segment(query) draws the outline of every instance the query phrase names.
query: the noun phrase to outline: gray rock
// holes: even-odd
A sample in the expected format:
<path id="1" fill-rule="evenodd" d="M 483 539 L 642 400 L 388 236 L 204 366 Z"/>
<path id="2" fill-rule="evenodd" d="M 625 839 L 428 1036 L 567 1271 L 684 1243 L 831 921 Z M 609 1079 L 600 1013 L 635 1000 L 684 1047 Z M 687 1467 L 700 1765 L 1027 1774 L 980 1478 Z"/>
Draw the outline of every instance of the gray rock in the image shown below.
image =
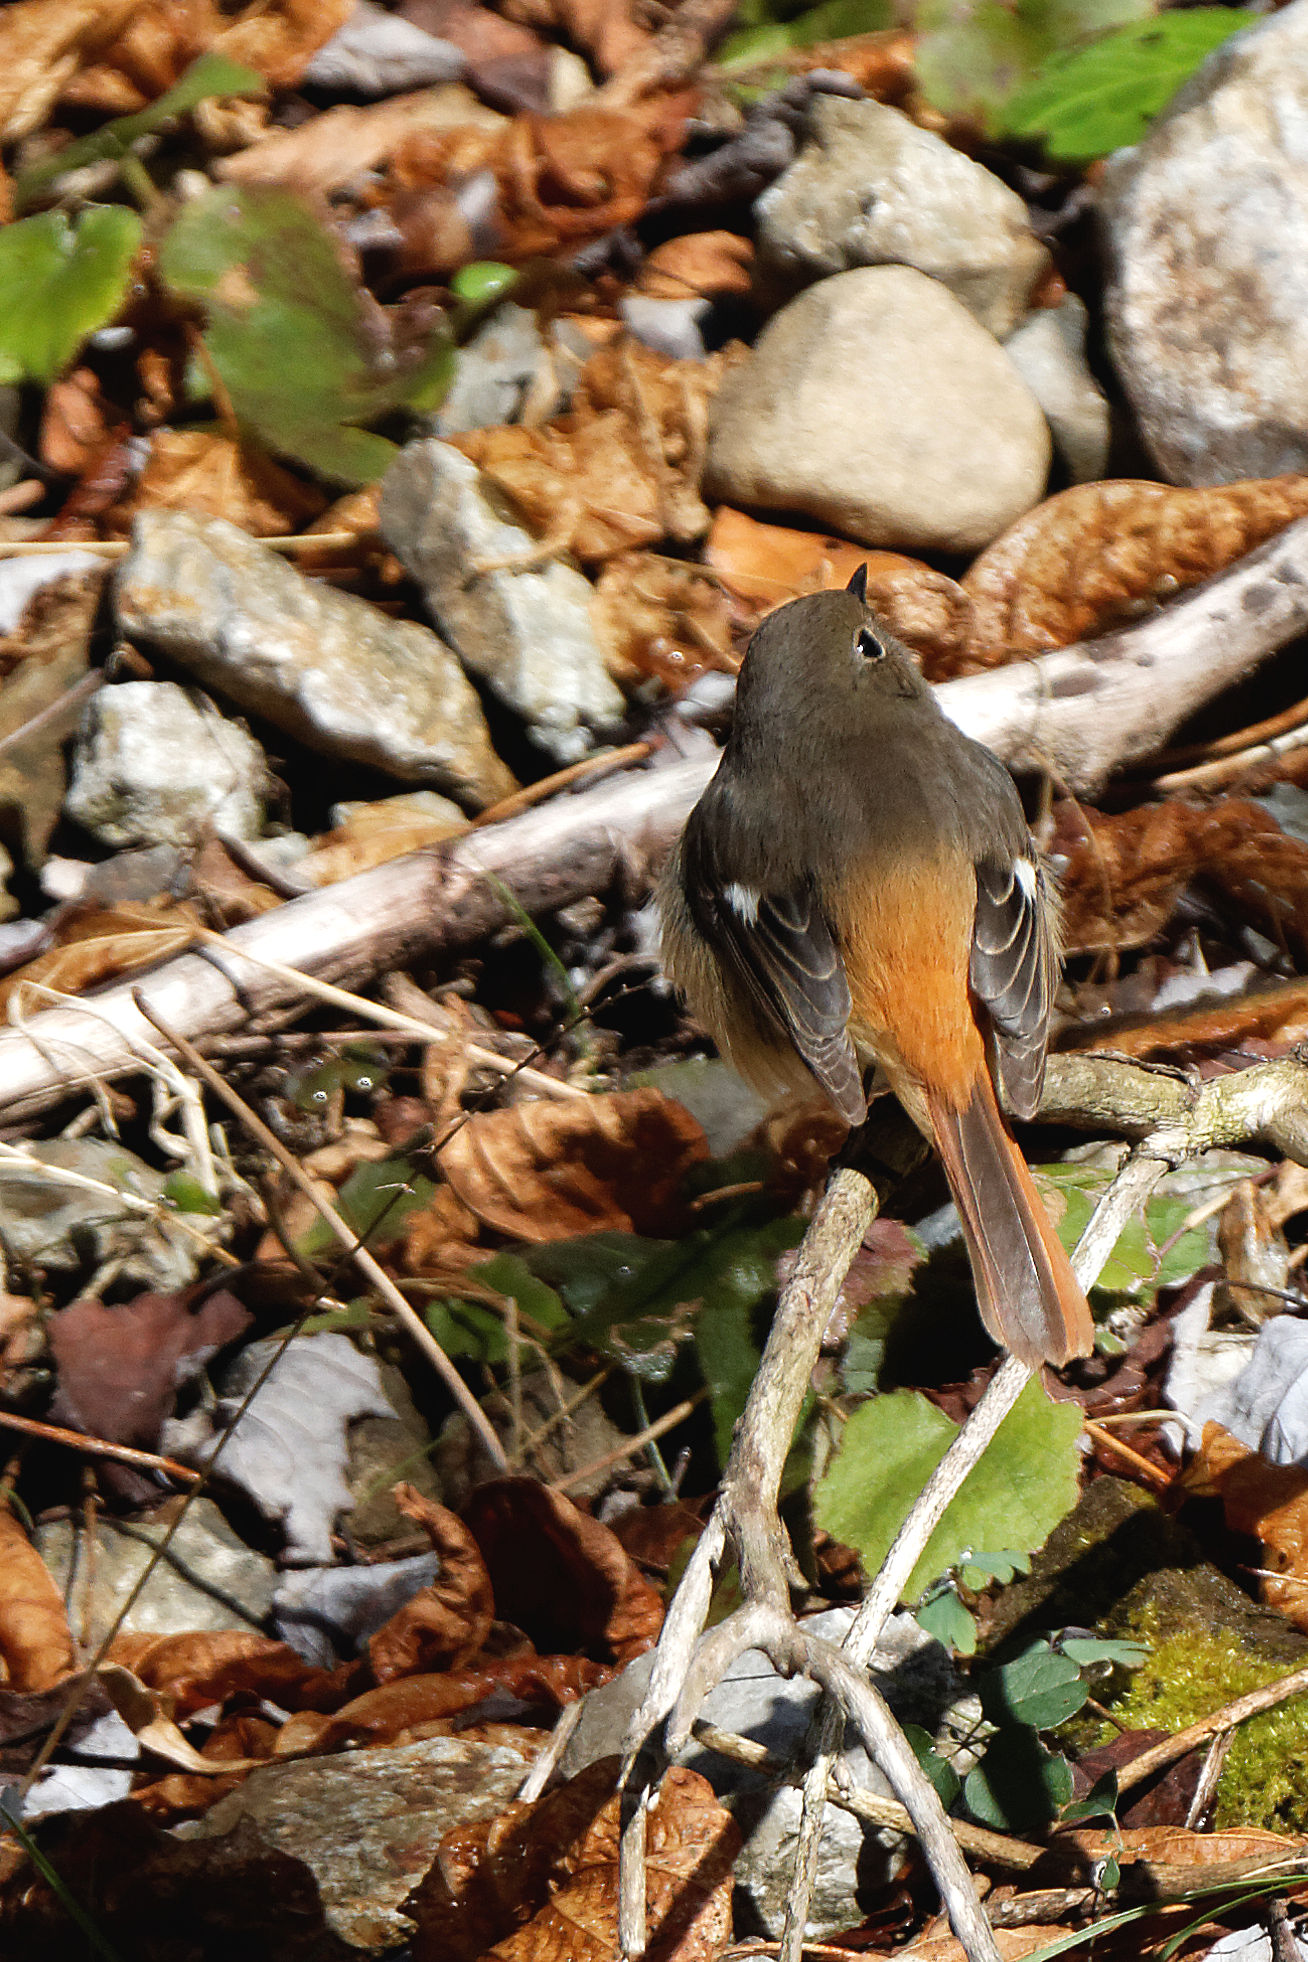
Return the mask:
<path id="1" fill-rule="evenodd" d="M 619 314 L 634 337 L 646 346 L 679 360 L 703 360 L 707 352 L 700 325 L 711 310 L 712 303 L 707 297 L 669 298 L 633 293 L 619 300 Z"/>
<path id="2" fill-rule="evenodd" d="M 1213 54 L 1139 144 L 1110 158 L 1099 193 L 1110 273 L 1106 316 L 1112 351 L 1151 454 L 1171 481 L 1194 485 L 1308 470 L 1308 0 L 1295 2 L 1234 38 Z"/>
<path id="3" fill-rule="evenodd" d="M 736 1885 L 749 1901 L 750 1922 L 775 1939 L 781 1932 L 793 1869 L 801 1806 L 800 1792 L 694 1744 L 678 1760 L 706 1777 L 740 1823 L 746 1842 L 735 1868 Z M 702 1714 L 710 1722 L 760 1743 L 780 1759 L 793 1758 L 804 1745 L 818 1692 L 810 1682 L 781 1678 L 760 1652 L 742 1654 L 706 1700 Z M 885 1829 L 866 1828 L 848 1813 L 830 1806 L 825 1816 L 818 1874 L 806 1936 L 814 1942 L 862 1918 L 859 1894 L 872 1891 L 891 1876 L 903 1846 L 902 1836 Z M 900 1722 L 914 1722 L 935 1735 L 960 1700 L 960 1683 L 946 1650 L 920 1630 L 911 1615 L 900 1613 L 887 1624 L 873 1663 L 878 1685 Z M 588 1694 L 559 1769 L 562 1777 L 572 1776 L 592 1762 L 619 1751 L 625 1727 L 648 1683 L 653 1657 L 640 1657 L 612 1682 Z M 857 1743 L 849 1743 L 842 1754 L 855 1784 L 880 1797 L 892 1796 L 890 1786 Z M 853 1609 L 835 1609 L 804 1622 L 806 1631 L 840 1643 L 853 1617 Z"/>
<path id="4" fill-rule="evenodd" d="M 610 728 L 624 713 L 623 697 L 608 673 L 590 615 L 592 588 L 580 572 L 556 559 L 517 570 L 512 562 L 531 560 L 539 544 L 523 527 L 509 521 L 475 465 L 451 446 L 429 439 L 410 444 L 386 474 L 381 489 L 380 528 L 388 544 L 420 584 L 434 618 L 470 668 L 523 717 L 534 740 L 562 765 L 577 760 L 592 746 L 593 732 Z"/>
<path id="5" fill-rule="evenodd" d="M 261 747 L 247 731 L 172 682 L 128 681 L 102 690 L 87 704 L 74 756 L 72 781 L 65 803 L 65 813 L 109 846 L 194 845 L 213 828 L 245 840 L 259 836 L 264 824 L 264 790 L 270 776 Z"/>
<path id="6" fill-rule="evenodd" d="M 33 595 L 43 587 L 75 575 L 97 571 L 103 563 L 91 554 L 71 546 L 64 552 L 28 557 L 13 557 L 0 562 L 0 633 L 12 635 L 19 626 L 26 608 Z M 3 452 L 0 450 L 0 489 L 8 484 L 3 471 Z M 0 405 L 9 390 L 0 386 Z M 0 429 L 4 426 L 3 408 L 0 406 Z"/>
<path id="7" fill-rule="evenodd" d="M 750 359 L 728 375 L 713 402 L 704 494 L 734 504 L 802 513 L 862 543 L 911 549 L 980 550 L 1043 494 L 1052 446 L 1044 414 L 1003 350 L 942 284 L 909 267 L 869 267 L 838 274 L 809 288 L 776 314 L 761 335 Z"/>
<path id="8" fill-rule="evenodd" d="M 479 428 L 517 422 L 526 399 L 549 385 L 542 380 L 551 356 L 534 311 L 507 300 L 501 304 L 461 351 L 453 383 L 442 405 L 427 420 L 431 433 L 439 437 Z M 546 415 L 562 405 L 546 395 Z"/>
<path id="9" fill-rule="evenodd" d="M 1037 310 L 1004 342 L 1006 353 L 1044 411 L 1057 449 L 1073 483 L 1096 481 L 1105 476 L 1111 436 L 1110 405 L 1088 368 L 1085 356 L 1087 313 L 1081 298 L 1070 292 L 1058 308 Z"/>
<path id="10" fill-rule="evenodd" d="M 9 1258 L 55 1273 L 73 1275 L 108 1266 L 125 1281 L 167 1292 L 186 1286 L 195 1277 L 203 1249 L 199 1240 L 172 1224 L 163 1203 L 164 1178 L 120 1144 L 100 1139 L 54 1139 L 24 1146 L 22 1158 L 0 1158 L 0 1239 Z"/>
<path id="11" fill-rule="evenodd" d="M 214 1501 L 202 1496 L 191 1501 L 170 1544 L 120 1624 L 118 1614 L 165 1534 L 165 1519 L 128 1523 L 102 1519 L 96 1523 L 93 1557 L 80 1524 L 62 1519 L 36 1527 L 33 1539 L 59 1587 L 72 1604 L 74 1622 L 83 1641 L 95 1648 L 111 1627 L 121 1625 L 123 1632 L 162 1635 L 192 1631 L 260 1628 L 273 1603 L 276 1575 L 272 1561 L 246 1546 L 232 1530 Z"/>
<path id="12" fill-rule="evenodd" d="M 495 1816 L 511 1802 L 533 1759 L 526 1739 L 520 1749 L 447 1736 L 400 1747 L 362 1750 L 255 1770 L 239 1788 L 178 1835 L 194 1839 L 220 1838 L 236 1830 L 243 1819 L 253 1820 L 263 1844 L 301 1859 L 314 1872 L 328 1925 L 348 1946 L 364 1951 L 388 1950 L 414 1933 L 415 1923 L 401 1911 L 404 1900 L 429 1870 L 442 1836 L 457 1825 Z"/>
<path id="13" fill-rule="evenodd" d="M 161 647 L 227 698 L 264 716 L 315 750 L 377 767 L 400 781 L 433 784 L 478 807 L 510 792 L 514 780 L 492 749 L 477 695 L 448 647 L 423 625 L 393 620 L 357 597 L 311 581 L 251 536 L 222 520 L 160 509 L 137 515 L 132 547 L 115 580 L 117 610 L 123 634 Z"/>
<path id="14" fill-rule="evenodd" d="M 379 97 L 461 80 L 467 71 L 467 59 L 457 47 L 366 0 L 358 0 L 354 10 L 334 36 L 316 51 L 300 78 L 300 85 L 371 97 Z"/>
<path id="15" fill-rule="evenodd" d="M 277 1589 L 272 1606 L 277 1633 L 308 1662 L 329 1669 L 356 1653 L 360 1645 L 413 1597 L 436 1580 L 440 1570 L 440 1558 L 434 1552 L 407 1559 L 360 1566 L 307 1568 L 287 1574 Z"/>
<path id="16" fill-rule="evenodd" d="M 818 95 L 812 100 L 807 136 L 793 164 L 756 202 L 761 271 L 786 290 L 853 267 L 889 264 L 911 266 L 946 285 L 988 331 L 1002 339 L 1024 316 L 1031 290 L 1050 262 L 1046 249 L 1032 233 L 1024 201 L 986 169 L 897 110 L 874 101 Z"/>

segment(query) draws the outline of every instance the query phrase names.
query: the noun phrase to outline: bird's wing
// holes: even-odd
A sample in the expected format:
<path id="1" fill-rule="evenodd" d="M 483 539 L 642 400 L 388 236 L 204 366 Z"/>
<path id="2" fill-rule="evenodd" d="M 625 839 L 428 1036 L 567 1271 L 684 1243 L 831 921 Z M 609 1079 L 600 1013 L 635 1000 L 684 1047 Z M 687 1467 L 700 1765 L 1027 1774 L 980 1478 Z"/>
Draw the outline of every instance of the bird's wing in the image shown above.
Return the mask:
<path id="1" fill-rule="evenodd" d="M 1031 1118 L 1038 1107 L 1044 1075 L 1047 1034 L 1058 964 L 1056 903 L 1033 843 L 1028 852 L 1011 859 L 982 858 L 976 864 L 977 898 L 969 972 L 971 989 L 988 1011 L 993 1030 L 995 1057 L 1006 1101 L 1018 1118 Z"/>
<path id="2" fill-rule="evenodd" d="M 695 922 L 764 1022 L 791 1044 L 836 1108 L 853 1128 L 865 1121 L 866 1103 L 856 1052 L 848 1031 L 851 997 L 841 955 L 814 891 L 806 883 L 782 892 L 763 892 L 742 883 L 723 879 L 705 826 L 689 826 L 682 855 L 686 897 Z"/>

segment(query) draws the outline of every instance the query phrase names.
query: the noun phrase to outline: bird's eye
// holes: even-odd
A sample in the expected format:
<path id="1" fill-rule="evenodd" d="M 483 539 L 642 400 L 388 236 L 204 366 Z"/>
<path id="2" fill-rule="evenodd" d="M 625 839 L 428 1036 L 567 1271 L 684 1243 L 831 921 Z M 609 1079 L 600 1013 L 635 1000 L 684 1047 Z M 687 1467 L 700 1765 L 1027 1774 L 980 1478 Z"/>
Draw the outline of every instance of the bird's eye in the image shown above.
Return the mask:
<path id="1" fill-rule="evenodd" d="M 854 647 L 856 654 L 869 661 L 879 661 L 885 658 L 887 650 L 884 644 L 870 627 L 865 625 L 858 630 L 855 636 Z"/>

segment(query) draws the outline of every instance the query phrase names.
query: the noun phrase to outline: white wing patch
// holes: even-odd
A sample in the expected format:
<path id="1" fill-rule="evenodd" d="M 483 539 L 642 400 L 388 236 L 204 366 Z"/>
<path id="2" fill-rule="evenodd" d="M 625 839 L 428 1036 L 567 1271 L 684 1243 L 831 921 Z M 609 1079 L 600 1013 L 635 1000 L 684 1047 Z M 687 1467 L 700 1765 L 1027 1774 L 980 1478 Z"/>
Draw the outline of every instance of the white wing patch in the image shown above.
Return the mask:
<path id="1" fill-rule="evenodd" d="M 1034 902 L 1038 889 L 1038 874 L 1035 866 L 1028 859 L 1017 859 L 1014 864 L 1015 877 L 1028 903 Z"/>
<path id="2" fill-rule="evenodd" d="M 742 884 L 734 882 L 723 886 L 723 896 L 734 913 L 748 926 L 756 926 L 758 919 L 760 896 L 758 892 Z"/>

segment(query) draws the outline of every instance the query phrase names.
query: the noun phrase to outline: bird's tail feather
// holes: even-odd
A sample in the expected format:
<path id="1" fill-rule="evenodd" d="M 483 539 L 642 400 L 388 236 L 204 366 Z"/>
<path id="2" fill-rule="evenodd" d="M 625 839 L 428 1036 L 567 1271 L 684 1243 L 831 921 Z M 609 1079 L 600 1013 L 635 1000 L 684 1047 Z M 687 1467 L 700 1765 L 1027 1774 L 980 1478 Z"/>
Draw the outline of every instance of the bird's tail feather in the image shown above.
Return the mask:
<path id="1" fill-rule="evenodd" d="M 931 1122 L 969 1250 L 982 1322 L 995 1340 L 1032 1368 L 1046 1362 L 1058 1364 L 1091 1351 L 1094 1331 L 1089 1308 L 1027 1168 L 999 1110 L 989 1072 L 980 1071 L 970 1102 L 960 1112 L 949 1108 L 937 1096 L 927 1095 Z"/>

